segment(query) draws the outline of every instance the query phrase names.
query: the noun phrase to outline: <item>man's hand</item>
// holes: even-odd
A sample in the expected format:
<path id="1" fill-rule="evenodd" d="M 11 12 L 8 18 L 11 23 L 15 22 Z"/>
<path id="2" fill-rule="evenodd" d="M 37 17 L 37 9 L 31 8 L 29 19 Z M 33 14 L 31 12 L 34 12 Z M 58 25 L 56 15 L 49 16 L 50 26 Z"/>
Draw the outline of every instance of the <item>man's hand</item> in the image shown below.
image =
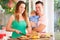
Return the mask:
<path id="1" fill-rule="evenodd" d="M 40 24 L 39 27 L 34 28 L 34 30 L 38 32 L 42 32 L 45 28 L 45 25 L 44 24 Z"/>
<path id="2" fill-rule="evenodd" d="M 31 25 L 32 27 L 36 27 L 37 26 L 35 22 L 31 22 Z"/>

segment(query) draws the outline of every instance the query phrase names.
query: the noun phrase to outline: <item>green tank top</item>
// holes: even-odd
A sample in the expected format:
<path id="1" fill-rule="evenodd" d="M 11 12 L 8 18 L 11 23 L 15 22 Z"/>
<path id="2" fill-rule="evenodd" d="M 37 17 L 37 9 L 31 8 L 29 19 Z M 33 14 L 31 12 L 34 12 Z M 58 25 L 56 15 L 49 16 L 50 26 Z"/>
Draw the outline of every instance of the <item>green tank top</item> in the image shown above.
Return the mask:
<path id="1" fill-rule="evenodd" d="M 12 25 L 11 25 L 13 29 L 19 30 L 19 31 L 23 33 L 24 34 L 18 34 L 15 32 L 12 33 L 12 38 L 18 38 L 24 35 L 25 33 L 26 35 L 26 27 L 27 25 L 25 20 L 22 20 L 18 22 L 19 21 L 14 20 L 12 23 Z"/>

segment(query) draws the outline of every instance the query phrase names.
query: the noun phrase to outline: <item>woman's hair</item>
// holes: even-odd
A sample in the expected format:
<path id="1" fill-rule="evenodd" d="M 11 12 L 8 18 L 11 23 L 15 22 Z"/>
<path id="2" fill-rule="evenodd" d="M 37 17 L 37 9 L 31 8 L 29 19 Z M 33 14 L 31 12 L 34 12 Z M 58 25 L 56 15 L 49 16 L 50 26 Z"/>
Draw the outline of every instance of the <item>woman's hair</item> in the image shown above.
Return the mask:
<path id="1" fill-rule="evenodd" d="M 27 15 L 26 4 L 24 1 L 20 1 L 16 4 L 15 13 L 15 20 L 19 21 L 19 16 L 18 11 L 19 13 L 19 7 L 21 4 L 25 4 L 25 10 L 22 14 L 22 15 L 26 22 L 27 20 Z"/>

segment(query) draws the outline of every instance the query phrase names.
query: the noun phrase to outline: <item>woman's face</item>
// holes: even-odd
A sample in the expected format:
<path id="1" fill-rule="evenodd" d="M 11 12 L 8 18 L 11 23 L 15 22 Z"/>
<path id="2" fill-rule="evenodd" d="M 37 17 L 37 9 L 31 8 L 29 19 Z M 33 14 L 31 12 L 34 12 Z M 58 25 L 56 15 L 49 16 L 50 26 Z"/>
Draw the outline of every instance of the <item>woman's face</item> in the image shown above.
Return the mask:
<path id="1" fill-rule="evenodd" d="M 21 13 L 22 14 L 25 10 L 25 4 L 22 3 L 19 7 L 19 13 Z"/>

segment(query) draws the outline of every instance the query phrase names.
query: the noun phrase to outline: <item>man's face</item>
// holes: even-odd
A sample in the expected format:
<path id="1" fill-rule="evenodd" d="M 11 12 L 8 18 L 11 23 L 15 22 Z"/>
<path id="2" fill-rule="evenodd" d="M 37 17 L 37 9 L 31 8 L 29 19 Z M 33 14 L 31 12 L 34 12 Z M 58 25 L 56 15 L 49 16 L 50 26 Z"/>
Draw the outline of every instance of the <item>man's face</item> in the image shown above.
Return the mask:
<path id="1" fill-rule="evenodd" d="M 36 6 L 36 12 L 39 13 L 41 12 L 41 9 L 43 9 L 43 5 L 39 3 L 39 4 L 34 5 Z"/>

